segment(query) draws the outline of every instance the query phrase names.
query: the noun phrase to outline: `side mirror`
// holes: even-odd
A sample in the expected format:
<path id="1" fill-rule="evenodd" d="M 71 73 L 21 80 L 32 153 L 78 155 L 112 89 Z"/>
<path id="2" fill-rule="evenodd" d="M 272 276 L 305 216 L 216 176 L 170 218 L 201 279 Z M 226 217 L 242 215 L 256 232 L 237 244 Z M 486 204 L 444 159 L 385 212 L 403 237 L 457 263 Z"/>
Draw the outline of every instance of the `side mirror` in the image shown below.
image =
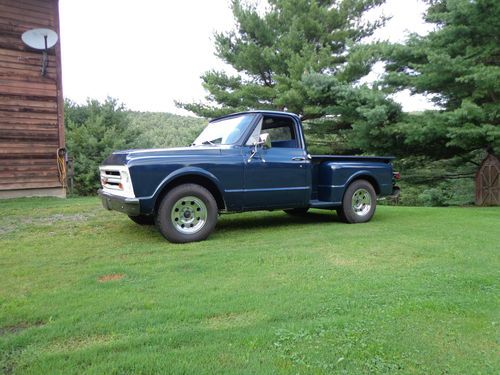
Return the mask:
<path id="1" fill-rule="evenodd" d="M 258 141 L 257 145 L 261 146 L 265 149 L 269 149 L 272 147 L 271 138 L 269 133 L 262 133 L 259 137 L 259 143 Z"/>
<path id="2" fill-rule="evenodd" d="M 253 148 L 247 162 L 249 162 L 254 158 L 257 153 L 258 149 L 258 147 L 262 147 L 264 149 L 269 149 L 272 147 L 271 140 L 269 133 L 263 133 L 259 136 L 259 140 L 253 144 Z M 260 156 L 261 162 L 265 162 L 264 158 Z"/>

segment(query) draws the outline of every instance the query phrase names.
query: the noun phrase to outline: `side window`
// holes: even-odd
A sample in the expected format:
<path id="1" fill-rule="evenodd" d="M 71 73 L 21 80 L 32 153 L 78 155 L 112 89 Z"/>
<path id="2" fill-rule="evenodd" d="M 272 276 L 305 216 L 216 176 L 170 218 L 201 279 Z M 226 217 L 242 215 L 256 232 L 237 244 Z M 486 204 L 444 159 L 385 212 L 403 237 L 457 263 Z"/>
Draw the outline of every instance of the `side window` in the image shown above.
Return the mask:
<path id="1" fill-rule="evenodd" d="M 264 131 L 270 134 L 272 142 L 273 141 L 288 141 L 292 140 L 292 135 L 289 127 L 279 127 L 275 128 L 270 128 Z"/>
<path id="2" fill-rule="evenodd" d="M 270 117 L 265 117 L 263 121 L 261 133 L 269 133 L 273 147 L 282 148 L 299 148 L 299 143 L 296 136 L 295 125 L 292 119 L 283 117 L 276 117 L 268 116 Z"/>

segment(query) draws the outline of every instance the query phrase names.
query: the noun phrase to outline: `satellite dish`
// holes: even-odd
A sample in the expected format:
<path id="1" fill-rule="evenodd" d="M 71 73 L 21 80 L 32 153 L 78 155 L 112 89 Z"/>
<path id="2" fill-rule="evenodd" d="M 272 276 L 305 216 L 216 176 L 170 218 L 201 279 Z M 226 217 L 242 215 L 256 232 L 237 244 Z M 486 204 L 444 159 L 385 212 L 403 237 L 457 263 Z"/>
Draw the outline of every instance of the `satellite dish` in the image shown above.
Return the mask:
<path id="1" fill-rule="evenodd" d="M 42 28 L 38 28 L 29 30 L 23 33 L 21 37 L 22 41 L 31 48 L 43 51 L 42 56 L 41 72 L 42 76 L 46 75 L 49 60 L 47 52 L 49 48 L 51 48 L 56 44 L 58 40 L 58 36 L 56 32 L 50 29 Z"/>
<path id="2" fill-rule="evenodd" d="M 58 36 L 56 32 L 50 29 L 42 28 L 35 28 L 27 31 L 23 33 L 21 37 L 23 42 L 30 47 L 39 50 L 46 50 L 53 47 L 58 41 Z"/>

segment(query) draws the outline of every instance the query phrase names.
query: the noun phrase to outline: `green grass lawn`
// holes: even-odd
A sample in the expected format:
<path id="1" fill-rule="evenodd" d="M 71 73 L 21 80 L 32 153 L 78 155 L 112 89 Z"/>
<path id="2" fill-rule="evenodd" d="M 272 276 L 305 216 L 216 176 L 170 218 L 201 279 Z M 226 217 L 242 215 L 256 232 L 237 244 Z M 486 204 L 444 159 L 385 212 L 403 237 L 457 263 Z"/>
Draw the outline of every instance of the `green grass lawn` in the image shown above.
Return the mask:
<path id="1" fill-rule="evenodd" d="M 427 208 L 379 207 L 372 222 L 358 225 L 341 224 L 334 213 L 313 210 L 306 218 L 293 218 L 281 212 L 261 212 L 222 216 L 209 241 L 184 245 L 168 244 L 153 227 L 139 227 L 122 214 L 104 211 L 96 198 L 58 199 L 30 199 L 0 201 L 0 374 L 76 374 L 229 373 L 340 374 L 499 374 L 500 307 L 498 286 L 500 278 L 500 208 Z"/>

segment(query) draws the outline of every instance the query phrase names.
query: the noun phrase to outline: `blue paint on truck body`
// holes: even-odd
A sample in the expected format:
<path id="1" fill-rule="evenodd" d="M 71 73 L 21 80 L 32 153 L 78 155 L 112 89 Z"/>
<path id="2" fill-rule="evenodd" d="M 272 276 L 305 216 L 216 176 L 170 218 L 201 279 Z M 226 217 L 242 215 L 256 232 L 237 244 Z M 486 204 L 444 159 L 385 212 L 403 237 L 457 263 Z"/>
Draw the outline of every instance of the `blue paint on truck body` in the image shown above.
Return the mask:
<path id="1" fill-rule="evenodd" d="M 341 205 L 344 192 L 349 184 L 356 179 L 366 179 L 373 185 L 378 196 L 387 196 L 393 192 L 393 172 L 391 163 L 392 157 L 369 157 L 318 155 L 312 156 L 308 154 L 301 124 L 299 117 L 291 113 L 267 111 L 254 111 L 234 114 L 213 120 L 212 122 L 243 116 L 249 116 L 246 127 L 242 129 L 240 137 L 233 144 L 221 145 L 210 144 L 179 148 L 116 151 L 105 160 L 102 165 L 123 165 L 128 167 L 135 197 L 140 207 L 138 212 L 142 215 L 154 214 L 160 200 L 173 187 L 182 182 L 194 182 L 209 188 L 216 199 L 221 212 L 231 212 L 312 207 L 335 209 Z M 268 119 L 281 126 L 270 127 L 268 131 L 279 130 L 271 148 L 257 147 L 248 143 L 251 136 L 258 126 L 264 128 Z"/>

